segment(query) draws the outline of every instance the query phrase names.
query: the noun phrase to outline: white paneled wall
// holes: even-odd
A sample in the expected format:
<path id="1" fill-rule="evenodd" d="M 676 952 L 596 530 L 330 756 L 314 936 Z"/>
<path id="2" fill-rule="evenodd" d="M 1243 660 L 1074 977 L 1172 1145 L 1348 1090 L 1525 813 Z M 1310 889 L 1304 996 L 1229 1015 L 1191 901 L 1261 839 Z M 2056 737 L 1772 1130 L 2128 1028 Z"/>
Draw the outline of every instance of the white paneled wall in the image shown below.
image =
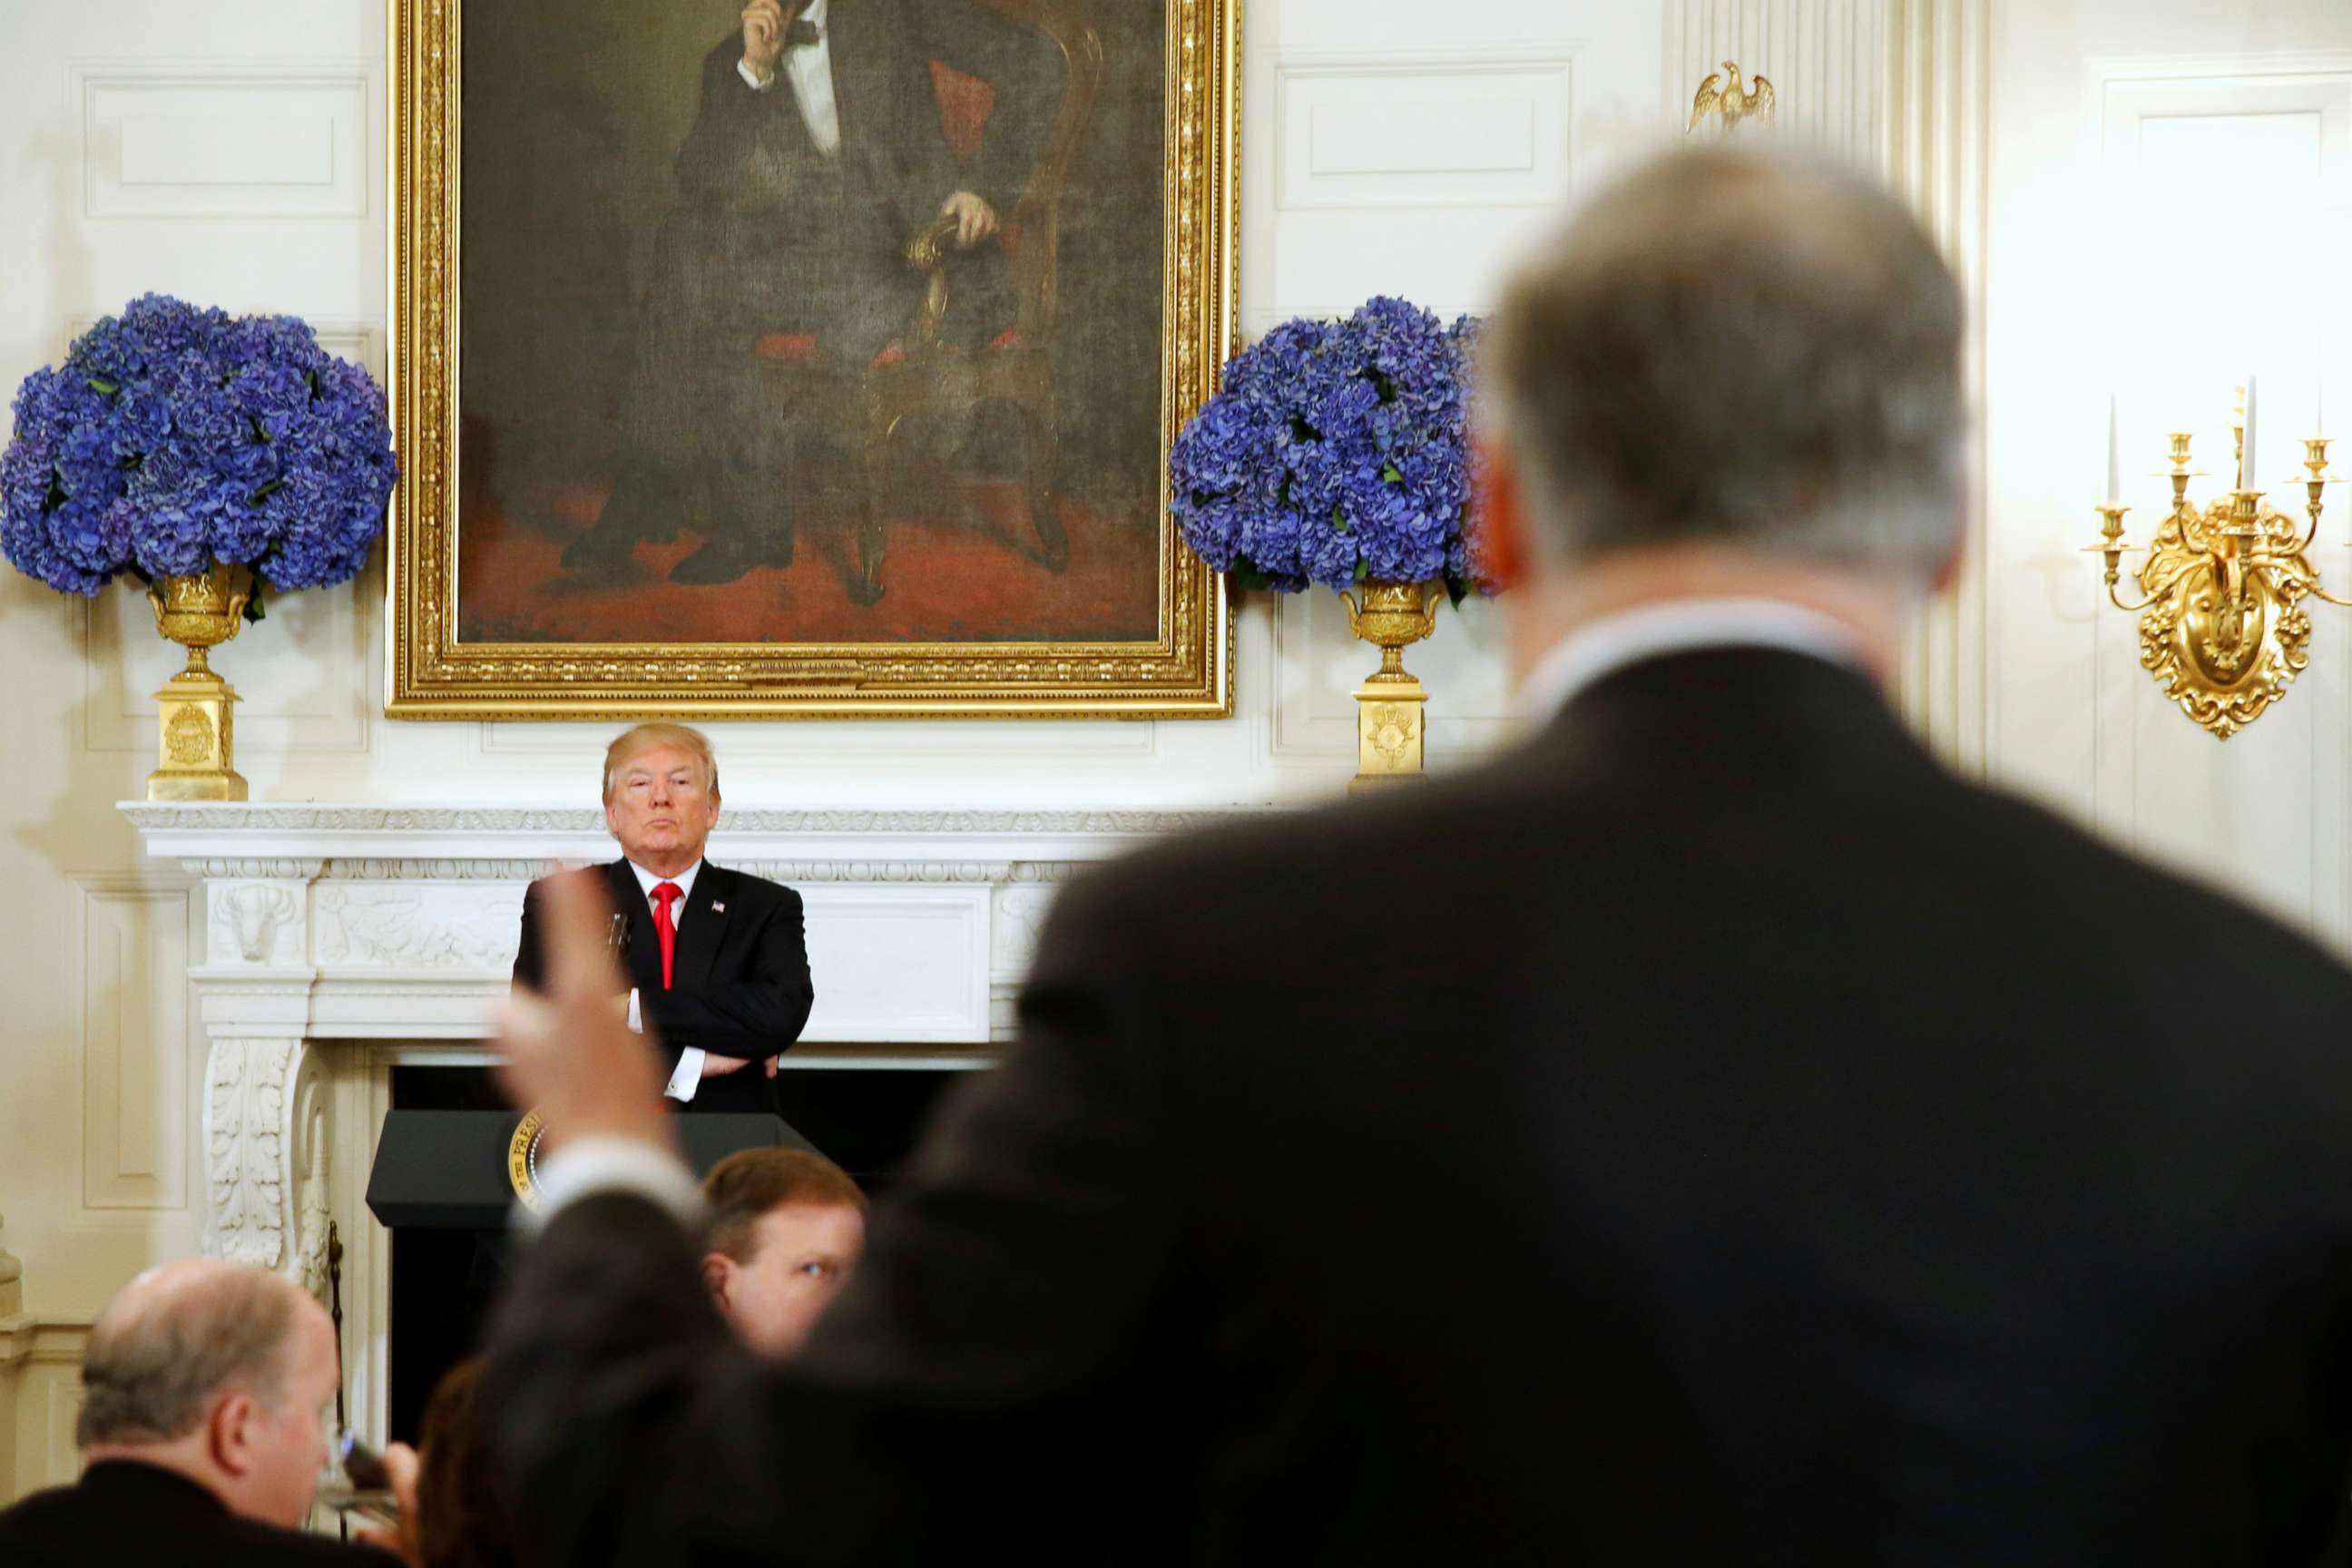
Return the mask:
<path id="1" fill-rule="evenodd" d="M 2137 660 L 2137 617 L 2106 604 L 2095 557 L 2078 552 L 2097 534 L 2092 506 L 2104 484 L 2106 399 L 2116 396 L 2127 536 L 2144 542 L 2170 502 L 2164 470 L 2168 431 L 2193 433 L 2200 500 L 2230 484 L 2231 391 L 2252 371 L 2262 382 L 2261 483 L 2299 515 L 2305 492 L 2280 493 L 2300 461 L 2323 366 L 2352 384 L 2352 321 L 2342 258 L 2352 252 L 2352 9 L 2318 0 L 2228 9 L 2183 1 L 2061 0 L 2003 16 L 1994 40 L 1994 211 L 1990 321 L 1989 725 L 1998 774 L 2093 821 L 2116 838 L 2251 897 L 2336 946 L 2352 942 L 2352 613 L 2315 605 L 2310 666 L 2279 704 L 2228 742 L 2217 742 L 2168 704 Z M 2313 561 L 2340 594 L 2352 574 L 2351 526 L 2339 491 Z"/>

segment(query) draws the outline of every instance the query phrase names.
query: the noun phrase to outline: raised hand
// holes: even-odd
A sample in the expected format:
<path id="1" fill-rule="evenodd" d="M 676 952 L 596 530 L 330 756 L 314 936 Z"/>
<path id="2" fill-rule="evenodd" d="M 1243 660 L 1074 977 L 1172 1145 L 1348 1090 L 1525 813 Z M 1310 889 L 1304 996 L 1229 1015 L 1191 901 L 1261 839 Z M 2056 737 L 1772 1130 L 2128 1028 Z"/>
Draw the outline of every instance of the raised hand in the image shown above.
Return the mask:
<path id="1" fill-rule="evenodd" d="M 541 885 L 540 909 L 545 960 L 543 995 L 519 993 L 503 1007 L 499 1022 L 499 1080 L 507 1095 L 518 1105 L 543 1110 L 551 1142 L 595 1136 L 632 1137 L 660 1147 L 673 1147 L 673 1133 L 662 1110 L 659 1060 L 612 1006 L 613 993 L 625 986 L 606 943 L 613 910 L 598 873 L 583 869 L 550 879 Z"/>

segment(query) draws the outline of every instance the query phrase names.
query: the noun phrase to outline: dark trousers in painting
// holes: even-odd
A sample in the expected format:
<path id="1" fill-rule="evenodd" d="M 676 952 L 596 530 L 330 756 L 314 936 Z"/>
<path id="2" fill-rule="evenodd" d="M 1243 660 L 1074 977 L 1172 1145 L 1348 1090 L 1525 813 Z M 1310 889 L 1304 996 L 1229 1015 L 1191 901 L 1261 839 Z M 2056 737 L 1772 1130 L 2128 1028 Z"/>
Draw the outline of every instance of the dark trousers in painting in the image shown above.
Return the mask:
<path id="1" fill-rule="evenodd" d="M 779 395 L 778 376 L 755 352 L 761 339 L 809 338 L 806 382 L 814 388 L 819 364 L 864 365 L 897 335 L 911 306 L 909 290 L 848 258 L 836 232 L 778 222 L 772 216 L 688 207 L 670 215 L 657 237 L 654 275 L 663 281 L 648 298 L 624 417 L 628 458 L 601 530 L 616 527 L 623 539 L 667 537 L 679 523 L 741 542 L 747 552 L 781 565 L 791 559 L 793 531 L 783 478 L 824 455 L 829 437 L 853 426 L 837 401 L 813 408 Z"/>

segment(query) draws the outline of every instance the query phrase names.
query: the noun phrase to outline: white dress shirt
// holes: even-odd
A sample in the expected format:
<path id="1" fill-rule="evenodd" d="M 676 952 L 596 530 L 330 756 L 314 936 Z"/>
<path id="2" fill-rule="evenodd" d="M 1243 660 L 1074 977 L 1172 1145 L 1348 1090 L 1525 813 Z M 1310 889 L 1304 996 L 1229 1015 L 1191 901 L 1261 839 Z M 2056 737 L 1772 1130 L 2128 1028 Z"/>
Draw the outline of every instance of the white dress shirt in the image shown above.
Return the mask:
<path id="1" fill-rule="evenodd" d="M 629 862 L 651 909 L 659 912 L 653 890 L 665 880 L 678 886 L 681 895 L 671 902 L 670 917 L 674 933 L 681 928 L 695 882 L 703 863 L 699 858 L 676 877 L 661 878 L 633 860 Z M 689 1047 L 683 1050 L 666 1089 L 667 1097 L 690 1102 L 698 1089 L 706 1061 L 706 1051 Z M 632 987 L 628 1001 L 628 1024 L 630 1028 L 643 1032 L 639 992 Z"/>
<path id="2" fill-rule="evenodd" d="M 1790 651 L 1847 666 L 1858 665 L 1860 650 L 1853 632 L 1834 618 L 1785 601 L 1763 598 L 1689 598 L 1660 601 L 1607 616 L 1579 627 L 1552 648 L 1519 687 L 1520 712 L 1534 723 L 1547 722 L 1585 690 L 1614 672 L 1646 659 L 1675 653 L 1718 647 L 1761 647 Z"/>
<path id="3" fill-rule="evenodd" d="M 829 0 L 812 0 L 794 20 L 808 22 L 818 30 L 815 43 L 783 48 L 781 57 L 782 74 L 789 79 L 799 112 L 819 153 L 828 158 L 836 155 L 842 141 L 834 81 L 830 68 Z M 755 93 L 772 90 L 777 79 L 774 74 L 762 80 L 747 61 L 738 59 L 738 74 Z"/>

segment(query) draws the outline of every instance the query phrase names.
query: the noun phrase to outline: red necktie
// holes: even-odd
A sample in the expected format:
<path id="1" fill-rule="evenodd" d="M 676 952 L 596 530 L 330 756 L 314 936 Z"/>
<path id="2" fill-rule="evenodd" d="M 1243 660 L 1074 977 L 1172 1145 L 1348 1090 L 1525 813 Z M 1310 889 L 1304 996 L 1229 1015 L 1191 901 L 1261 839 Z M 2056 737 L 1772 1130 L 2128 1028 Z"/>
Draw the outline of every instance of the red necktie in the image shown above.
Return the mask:
<path id="1" fill-rule="evenodd" d="M 659 943 L 662 963 L 662 985 L 667 992 L 672 986 L 676 931 L 670 910 L 673 901 L 682 897 L 682 889 L 674 882 L 663 881 L 651 889 L 655 904 L 654 922 Z"/>

